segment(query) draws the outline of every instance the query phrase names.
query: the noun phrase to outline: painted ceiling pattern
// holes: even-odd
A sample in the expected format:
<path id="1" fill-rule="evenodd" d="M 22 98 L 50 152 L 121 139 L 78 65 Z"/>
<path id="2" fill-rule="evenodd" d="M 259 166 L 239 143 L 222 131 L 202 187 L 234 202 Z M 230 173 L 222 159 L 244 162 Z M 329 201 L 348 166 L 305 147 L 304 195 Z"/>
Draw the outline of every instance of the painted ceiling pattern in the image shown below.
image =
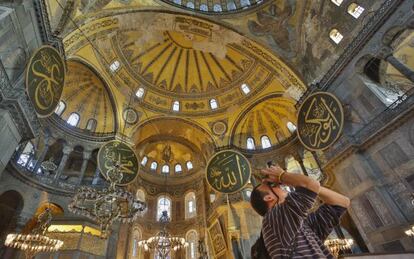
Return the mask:
<path id="1" fill-rule="evenodd" d="M 197 19 L 163 13 L 146 13 L 125 14 L 102 19 L 89 23 L 82 28 L 82 32 L 86 32 L 88 37 L 95 38 L 94 49 L 95 55 L 101 66 L 111 78 L 113 82 L 125 96 L 129 96 L 140 87 L 144 88 L 145 94 L 141 105 L 146 108 L 155 112 L 171 113 L 171 108 L 174 101 L 180 101 L 180 110 L 179 115 L 192 116 L 204 116 L 221 112 L 226 112 L 229 107 L 242 104 L 268 89 L 286 92 L 296 100 L 306 89 L 296 75 L 279 59 L 269 51 L 244 37 L 226 28 Z M 64 43 L 68 54 L 72 54 L 89 43 L 79 31 L 74 31 L 65 38 Z M 120 63 L 120 68 L 114 73 L 109 66 L 115 61 Z M 242 93 L 241 86 L 245 82 L 251 90 L 248 95 Z M 210 106 L 210 101 L 213 97 L 217 100 L 218 108 L 213 111 Z"/>
<path id="2" fill-rule="evenodd" d="M 66 107 L 61 116 L 62 119 L 66 121 L 72 113 L 76 113 L 80 115 L 80 120 L 78 128 L 85 129 L 89 120 L 93 119 L 97 121 L 95 132 L 107 133 L 115 131 L 115 122 L 114 109 L 110 99 L 110 95 L 107 88 L 104 83 L 91 68 L 77 61 L 69 60 L 67 63 L 67 71 L 65 84 L 61 100 L 65 103 Z"/>

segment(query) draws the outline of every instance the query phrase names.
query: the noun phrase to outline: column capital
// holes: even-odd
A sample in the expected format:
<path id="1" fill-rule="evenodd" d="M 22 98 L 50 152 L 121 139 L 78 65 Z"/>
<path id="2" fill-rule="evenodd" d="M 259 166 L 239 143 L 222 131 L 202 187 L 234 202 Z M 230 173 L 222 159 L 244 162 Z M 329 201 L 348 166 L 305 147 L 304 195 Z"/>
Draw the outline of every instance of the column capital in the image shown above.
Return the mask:
<path id="1" fill-rule="evenodd" d="M 73 151 L 73 147 L 71 146 L 65 145 L 62 150 L 62 151 L 64 155 L 68 155 Z"/>
<path id="2" fill-rule="evenodd" d="M 92 152 L 93 151 L 88 150 L 84 150 L 82 156 L 83 154 L 83 160 L 89 160 L 91 158 Z"/>

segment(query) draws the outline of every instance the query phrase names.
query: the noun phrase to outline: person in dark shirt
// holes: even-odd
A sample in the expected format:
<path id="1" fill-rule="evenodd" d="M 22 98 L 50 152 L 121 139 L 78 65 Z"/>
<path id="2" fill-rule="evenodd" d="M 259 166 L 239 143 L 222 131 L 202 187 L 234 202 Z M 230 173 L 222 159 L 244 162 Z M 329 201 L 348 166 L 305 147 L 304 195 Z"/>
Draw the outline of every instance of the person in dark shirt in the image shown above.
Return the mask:
<path id="1" fill-rule="evenodd" d="M 334 226 L 338 225 L 341 216 L 349 206 L 350 202 L 349 198 L 326 188 L 320 186 L 319 182 L 301 174 L 288 173 L 278 166 L 272 166 L 272 167 L 262 170 L 262 174 L 266 176 L 262 183 L 254 188 L 251 194 L 250 201 L 254 210 L 263 217 L 261 235 L 267 254 L 265 257 L 276 258 L 334 258 L 324 244 L 324 241 L 332 230 Z M 323 203 L 319 208 L 312 212 L 309 211 L 313 207 L 317 195 Z M 295 191 L 289 193 L 282 189 L 281 185 L 294 187 Z M 255 258 L 252 250 L 252 257 Z"/>

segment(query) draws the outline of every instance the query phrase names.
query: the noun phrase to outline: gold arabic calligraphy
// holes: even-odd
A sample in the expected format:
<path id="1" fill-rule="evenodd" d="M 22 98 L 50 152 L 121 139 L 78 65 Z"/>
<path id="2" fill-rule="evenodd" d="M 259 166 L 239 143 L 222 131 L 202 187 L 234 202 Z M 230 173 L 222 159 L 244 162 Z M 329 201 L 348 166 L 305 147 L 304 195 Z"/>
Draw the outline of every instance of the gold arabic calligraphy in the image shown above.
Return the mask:
<path id="1" fill-rule="evenodd" d="M 212 160 L 212 165 L 209 171 L 210 178 L 210 182 L 213 188 L 219 191 L 235 191 L 239 188 L 243 187 L 246 182 L 248 178 L 244 175 L 249 173 L 246 165 L 240 161 L 241 159 L 240 155 L 234 153 L 230 155 L 222 154 L 218 156 Z"/>
<path id="2" fill-rule="evenodd" d="M 326 98 L 322 97 L 316 97 L 312 99 L 312 100 L 307 110 L 303 112 L 304 114 L 304 126 L 300 128 L 300 134 L 302 138 L 308 138 L 307 144 L 316 149 L 326 146 L 333 142 L 338 134 L 341 127 L 341 123 L 338 118 L 338 113 L 337 115 L 338 108 L 334 106 L 333 99 L 330 103 Z"/>

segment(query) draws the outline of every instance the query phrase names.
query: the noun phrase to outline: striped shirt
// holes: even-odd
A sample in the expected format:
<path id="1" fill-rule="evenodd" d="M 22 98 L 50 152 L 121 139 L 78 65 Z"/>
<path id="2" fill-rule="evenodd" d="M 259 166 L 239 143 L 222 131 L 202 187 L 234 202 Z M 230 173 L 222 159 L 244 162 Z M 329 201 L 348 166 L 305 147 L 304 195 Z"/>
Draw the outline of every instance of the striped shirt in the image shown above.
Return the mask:
<path id="1" fill-rule="evenodd" d="M 334 226 L 339 224 L 339 220 L 341 216 L 346 210 L 346 208 L 325 204 L 321 206 L 314 212 L 308 213 L 315 201 L 317 194 L 307 189 L 298 187 L 295 192 L 289 193 L 284 202 L 274 207 L 266 213 L 263 219 L 262 233 L 266 249 L 271 258 L 306 258 L 334 258 L 324 244 L 324 241 L 332 230 Z M 296 247 L 294 252 L 290 251 Z"/>

